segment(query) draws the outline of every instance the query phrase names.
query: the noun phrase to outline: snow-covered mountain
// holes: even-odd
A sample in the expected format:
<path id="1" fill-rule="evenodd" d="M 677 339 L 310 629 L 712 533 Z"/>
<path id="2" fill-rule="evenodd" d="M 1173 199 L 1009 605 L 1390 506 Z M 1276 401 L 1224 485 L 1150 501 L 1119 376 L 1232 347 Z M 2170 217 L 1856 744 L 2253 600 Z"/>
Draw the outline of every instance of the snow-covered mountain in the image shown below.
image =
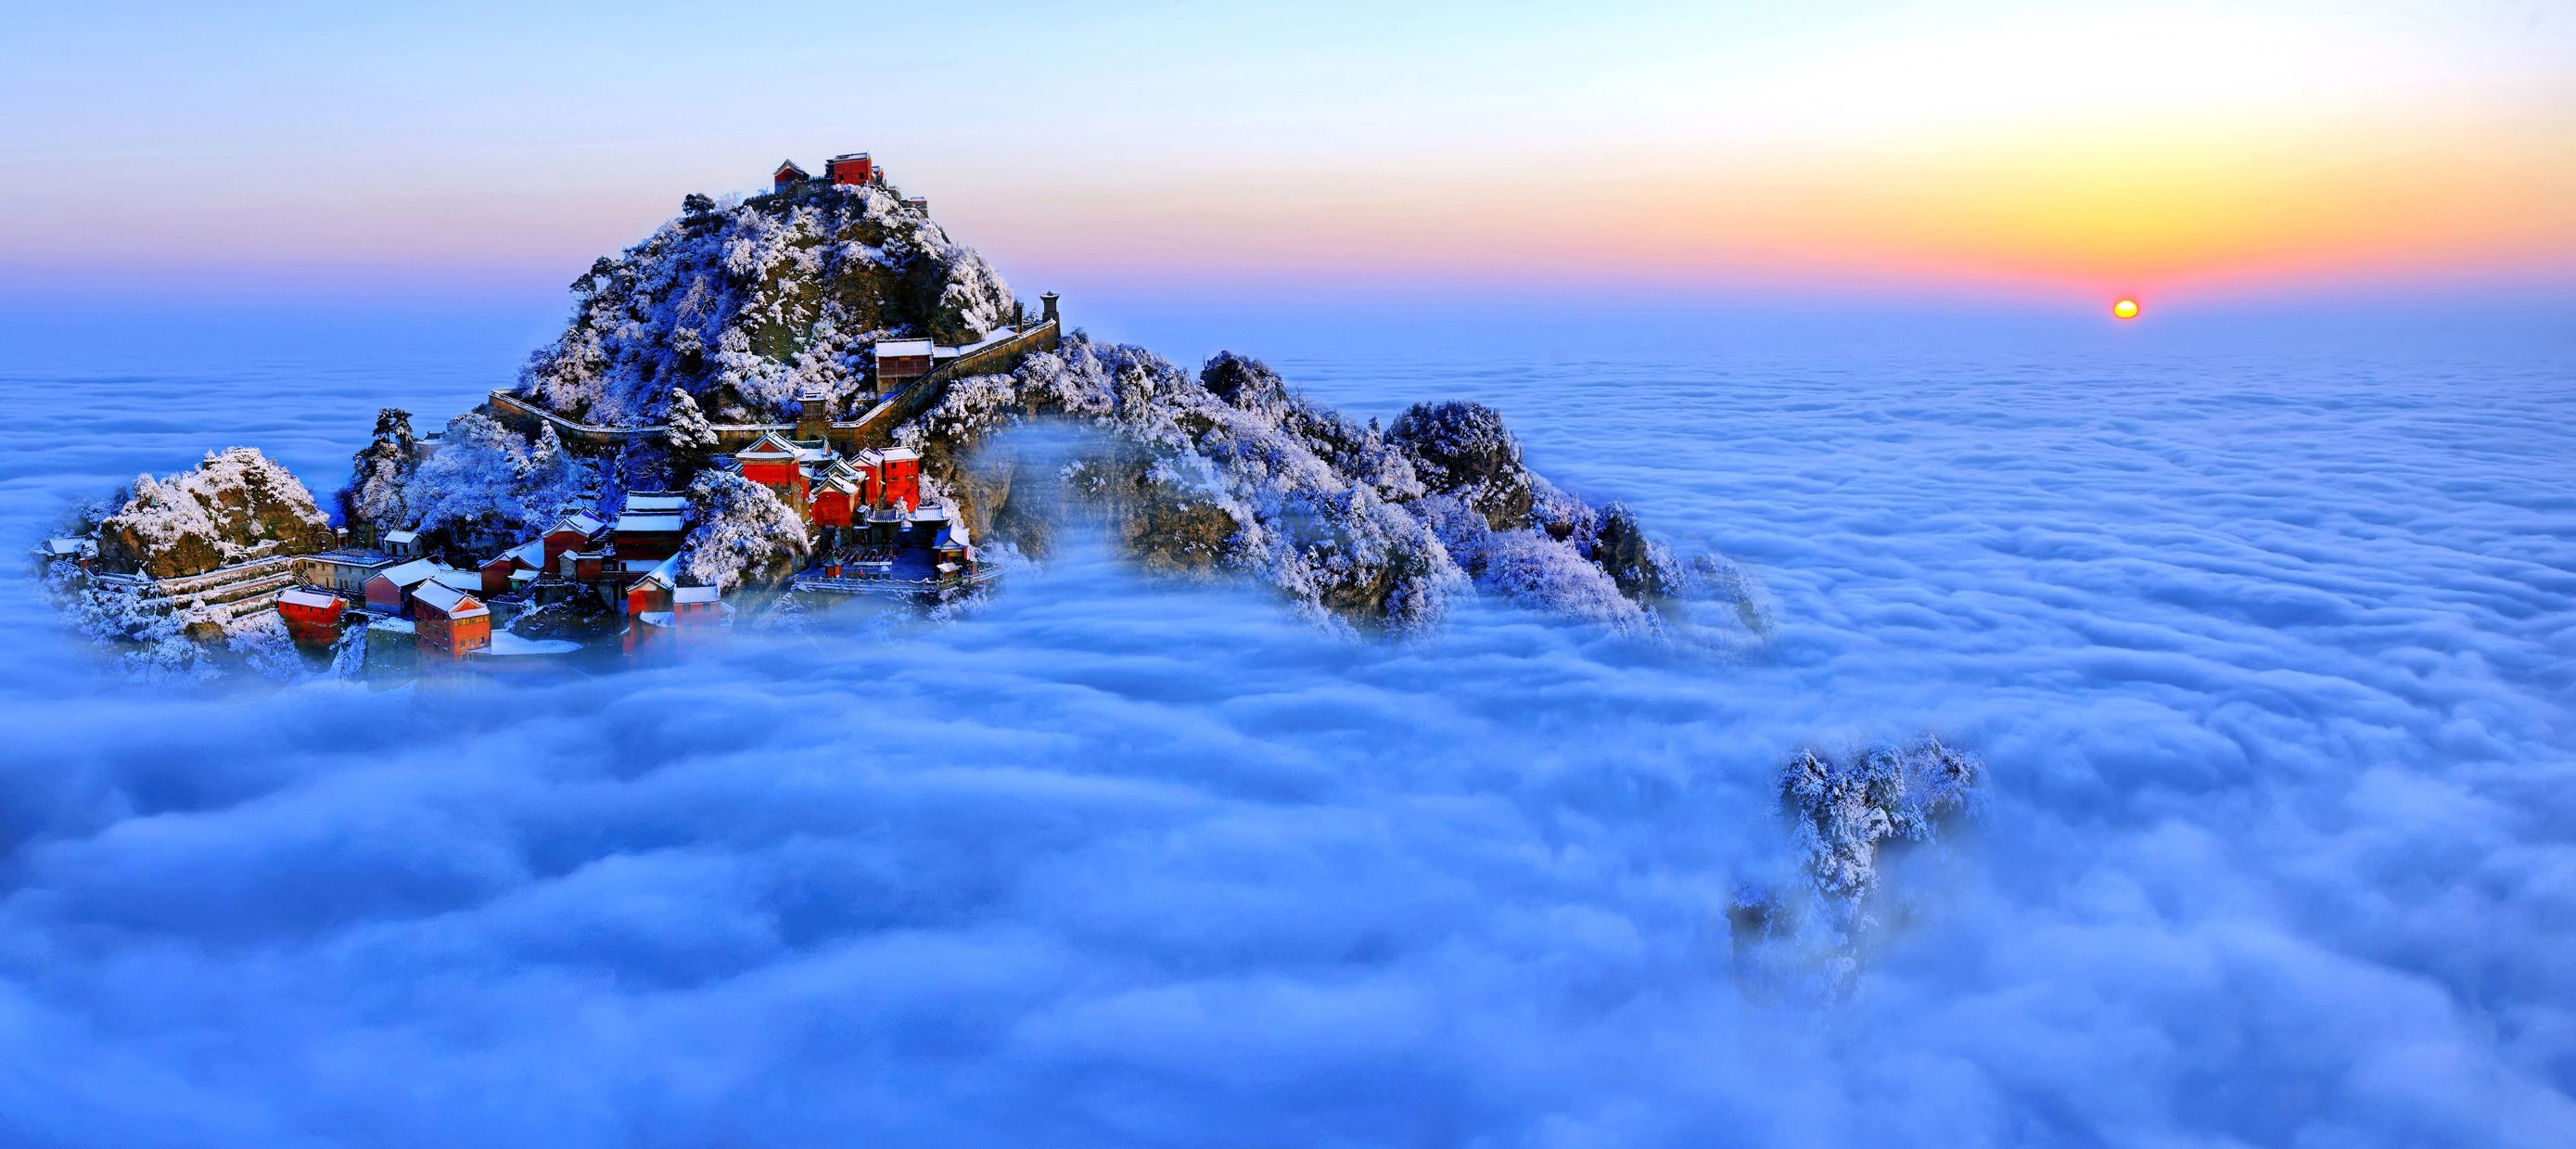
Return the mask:
<path id="1" fill-rule="evenodd" d="M 1680 561 L 1619 504 L 1595 505 L 1532 473 L 1499 413 L 1472 402 L 1419 403 L 1387 427 L 1355 421 L 1298 394 L 1262 362 L 1227 352 L 1191 372 L 1141 347 L 1110 345 L 1075 331 L 999 373 L 938 380 L 891 437 L 920 452 L 930 491 L 946 496 L 982 547 L 1043 557 L 1064 510 L 1105 512 L 1126 552 L 1150 569 L 1260 578 L 1320 618 L 1398 632 L 1429 626 L 1474 591 L 1631 633 L 1671 634 L 1695 619 L 1694 602 L 1717 605 L 1704 620 L 1758 633 L 1763 621 L 1738 573 L 1714 556 Z M 615 257 L 602 257 L 572 285 L 578 303 L 565 331 L 531 356 L 515 387 L 523 401 L 584 422 L 626 427 L 791 421 L 816 390 L 845 418 L 869 404 L 866 354 L 886 337 L 970 344 L 1020 318 L 1018 304 L 991 266 L 890 187 L 809 182 L 730 205 L 691 195 L 679 215 Z M 386 409 L 338 501 L 350 525 L 374 533 L 415 530 L 426 553 L 472 567 L 573 510 L 613 514 L 624 491 L 682 488 L 709 468 L 707 445 L 640 442 L 607 456 L 475 410 L 452 419 L 435 444 L 412 433 L 407 412 Z M 1076 457 L 1037 464 L 988 449 L 1002 430 L 1065 422 L 1093 431 Z M 219 556 L 156 542 L 130 530 L 108 553 L 122 567 L 199 567 Z M 692 514 L 692 555 L 723 526 L 704 499 Z"/>
<path id="2" fill-rule="evenodd" d="M 687 210 L 615 257 L 603 257 L 573 283 L 577 308 L 567 331 L 532 355 L 517 383 L 516 393 L 562 415 L 610 426 L 658 423 L 675 387 L 689 392 L 716 421 L 788 420 L 802 390 L 819 387 L 844 411 L 864 379 L 863 351 L 878 338 L 929 338 L 947 344 L 970 343 L 1011 321 L 1016 303 L 1009 289 L 978 252 L 955 242 L 924 210 L 885 185 L 814 183 L 727 206 L 692 198 Z"/>

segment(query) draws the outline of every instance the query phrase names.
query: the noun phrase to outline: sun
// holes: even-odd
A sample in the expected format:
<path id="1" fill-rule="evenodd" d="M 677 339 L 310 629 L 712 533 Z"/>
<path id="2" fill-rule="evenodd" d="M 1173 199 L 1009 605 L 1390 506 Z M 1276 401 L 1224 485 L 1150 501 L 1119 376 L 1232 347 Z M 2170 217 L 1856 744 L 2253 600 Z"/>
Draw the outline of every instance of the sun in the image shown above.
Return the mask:
<path id="1" fill-rule="evenodd" d="M 2140 306 L 2134 299 L 2122 298 L 2113 305 L 2112 312 L 2115 317 L 2122 320 L 2130 320 L 2136 318 L 2140 312 Z"/>

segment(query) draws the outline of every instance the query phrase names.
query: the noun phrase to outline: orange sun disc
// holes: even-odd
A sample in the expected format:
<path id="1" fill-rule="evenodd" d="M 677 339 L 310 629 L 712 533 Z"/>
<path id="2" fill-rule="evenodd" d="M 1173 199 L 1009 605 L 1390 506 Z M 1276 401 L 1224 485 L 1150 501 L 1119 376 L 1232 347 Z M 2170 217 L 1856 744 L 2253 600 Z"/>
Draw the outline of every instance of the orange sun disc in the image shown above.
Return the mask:
<path id="1" fill-rule="evenodd" d="M 2132 299 L 2123 298 L 2113 305 L 2112 312 L 2116 318 L 2124 320 L 2134 319 L 2140 313 L 2140 308 L 2137 302 Z"/>

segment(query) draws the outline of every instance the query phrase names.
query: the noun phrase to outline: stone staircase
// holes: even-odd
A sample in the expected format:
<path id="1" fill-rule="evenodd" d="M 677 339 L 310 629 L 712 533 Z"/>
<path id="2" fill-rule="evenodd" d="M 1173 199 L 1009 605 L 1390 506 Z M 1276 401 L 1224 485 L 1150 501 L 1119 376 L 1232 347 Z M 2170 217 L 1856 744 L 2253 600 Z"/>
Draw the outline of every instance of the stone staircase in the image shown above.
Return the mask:
<path id="1" fill-rule="evenodd" d="M 160 580 L 132 578 L 147 598 L 161 600 L 180 613 L 200 612 L 216 622 L 227 623 L 274 608 L 278 595 L 296 584 L 292 555 L 270 555 L 195 575 Z"/>

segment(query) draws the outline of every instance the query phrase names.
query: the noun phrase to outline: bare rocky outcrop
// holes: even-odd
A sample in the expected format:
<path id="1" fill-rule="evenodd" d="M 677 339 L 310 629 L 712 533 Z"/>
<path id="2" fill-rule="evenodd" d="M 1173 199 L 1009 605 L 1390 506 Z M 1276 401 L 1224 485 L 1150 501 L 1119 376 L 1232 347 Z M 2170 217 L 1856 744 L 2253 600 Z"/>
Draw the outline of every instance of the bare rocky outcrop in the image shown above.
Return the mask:
<path id="1" fill-rule="evenodd" d="M 208 454 L 196 469 L 166 478 L 139 476 L 121 508 L 101 522 L 99 534 L 100 561 L 106 569 L 137 572 L 163 579 L 198 574 L 263 556 L 315 553 L 329 548 L 335 540 L 330 521 L 305 486 L 288 471 L 253 448 L 236 447 Z"/>

